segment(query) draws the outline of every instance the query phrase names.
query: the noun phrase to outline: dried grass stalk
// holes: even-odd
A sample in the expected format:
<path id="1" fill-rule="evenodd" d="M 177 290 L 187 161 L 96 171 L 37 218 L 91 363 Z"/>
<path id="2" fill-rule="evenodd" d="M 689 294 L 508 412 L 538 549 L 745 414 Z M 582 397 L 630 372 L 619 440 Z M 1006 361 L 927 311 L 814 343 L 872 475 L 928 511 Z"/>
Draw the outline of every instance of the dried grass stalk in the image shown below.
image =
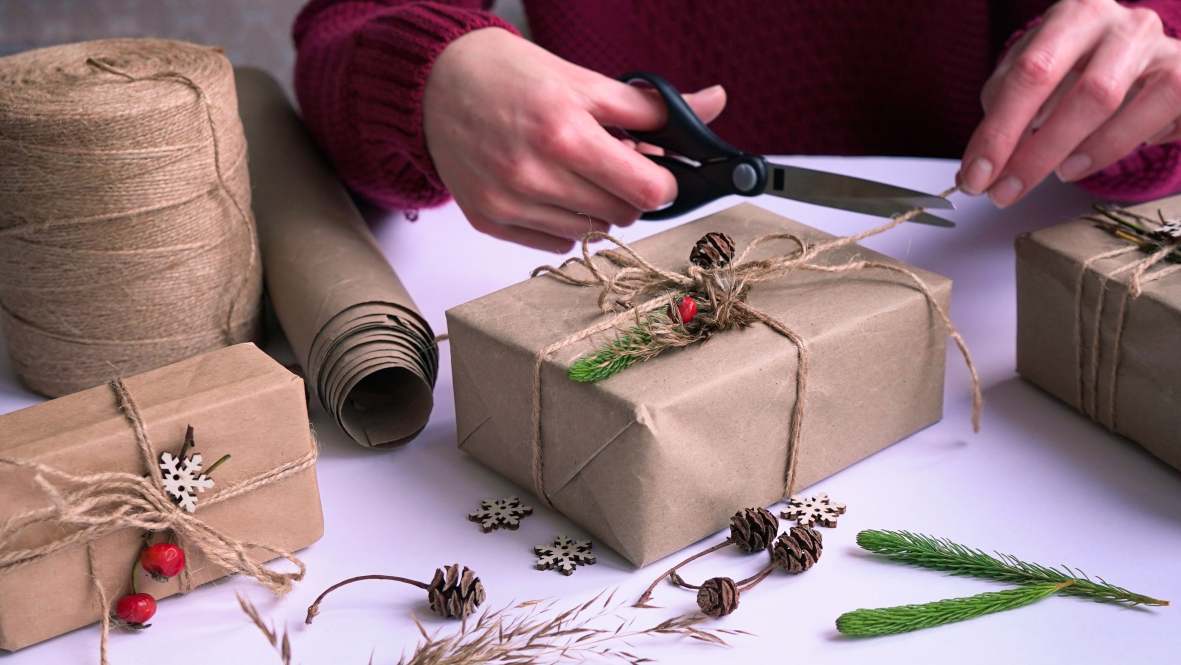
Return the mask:
<path id="1" fill-rule="evenodd" d="M 633 620 L 620 615 L 623 606 L 614 603 L 614 593 L 601 593 L 578 606 L 562 610 L 556 609 L 556 601 L 529 601 L 495 610 L 486 610 L 474 619 L 465 620 L 455 632 L 429 632 L 416 617 L 412 619 L 422 636 L 413 653 L 400 659 L 397 665 L 538 665 L 594 659 L 636 665 L 655 661 L 633 652 L 635 641 L 664 637 L 688 639 L 716 646 L 728 646 L 727 638 L 751 633 L 732 629 L 703 629 L 698 626 L 709 618 L 700 614 L 678 616 L 647 627 L 636 627 Z M 251 603 L 239 595 L 242 609 L 280 655 L 284 665 L 291 664 L 291 648 L 285 632 L 281 635 L 264 621 Z"/>

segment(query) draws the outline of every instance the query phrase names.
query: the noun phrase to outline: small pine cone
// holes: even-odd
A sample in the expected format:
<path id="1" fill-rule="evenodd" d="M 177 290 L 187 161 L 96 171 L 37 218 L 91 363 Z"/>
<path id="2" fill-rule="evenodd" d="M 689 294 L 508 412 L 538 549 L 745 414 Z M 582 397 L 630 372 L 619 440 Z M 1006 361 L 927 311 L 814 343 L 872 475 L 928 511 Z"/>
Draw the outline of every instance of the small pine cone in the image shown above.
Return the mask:
<path id="1" fill-rule="evenodd" d="M 726 266 L 734 258 L 735 248 L 733 240 L 726 234 L 719 232 L 710 232 L 698 240 L 691 252 L 689 258 L 690 262 L 704 269 L 719 268 Z"/>
<path id="2" fill-rule="evenodd" d="M 716 577 L 706 580 L 701 586 L 697 595 L 697 602 L 702 612 L 711 617 L 721 617 L 731 614 L 738 606 L 740 594 L 735 582 L 730 577 Z"/>
<path id="3" fill-rule="evenodd" d="M 428 589 L 429 606 L 432 611 L 445 618 L 465 618 L 475 612 L 485 599 L 485 590 L 480 580 L 473 571 L 466 567 L 461 567 L 457 564 L 453 564 L 437 570 Z"/>
<path id="4" fill-rule="evenodd" d="M 814 565 L 820 557 L 822 550 L 822 537 L 820 533 L 811 527 L 803 526 L 793 526 L 788 532 L 780 535 L 771 548 L 771 556 L 773 563 L 788 573 L 796 574 L 807 570 Z"/>
<path id="5" fill-rule="evenodd" d="M 749 553 L 762 551 L 769 547 L 777 534 L 779 526 L 778 518 L 768 510 L 760 507 L 754 507 L 737 512 L 731 519 L 730 537 L 740 548 Z"/>

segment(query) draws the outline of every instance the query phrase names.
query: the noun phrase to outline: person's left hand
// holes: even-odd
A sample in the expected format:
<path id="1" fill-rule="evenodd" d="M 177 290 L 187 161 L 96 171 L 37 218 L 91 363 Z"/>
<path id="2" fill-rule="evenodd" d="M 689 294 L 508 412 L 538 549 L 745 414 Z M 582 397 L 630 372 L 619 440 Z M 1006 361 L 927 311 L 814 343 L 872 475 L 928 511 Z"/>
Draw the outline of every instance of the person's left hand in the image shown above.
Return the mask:
<path id="1" fill-rule="evenodd" d="M 1063 0 L 1049 9 L 1042 22 L 1013 45 L 984 87 L 981 96 L 985 116 L 967 146 L 957 181 L 971 195 L 986 192 L 997 206 L 1004 207 L 1017 201 L 1054 170 L 1062 181 L 1075 181 L 1118 161 L 1146 142 L 1152 144 L 1181 140 L 1181 41 L 1165 36 L 1159 16 L 1152 9 L 1122 6 L 1113 0 Z"/>

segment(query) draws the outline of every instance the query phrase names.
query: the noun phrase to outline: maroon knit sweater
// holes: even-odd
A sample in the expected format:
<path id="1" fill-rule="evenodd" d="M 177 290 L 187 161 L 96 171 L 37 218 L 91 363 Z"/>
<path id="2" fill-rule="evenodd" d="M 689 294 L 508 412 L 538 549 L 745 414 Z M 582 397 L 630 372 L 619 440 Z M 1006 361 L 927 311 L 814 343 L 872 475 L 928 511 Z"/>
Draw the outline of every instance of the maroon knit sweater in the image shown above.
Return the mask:
<path id="1" fill-rule="evenodd" d="M 1053 3 L 1049 0 L 783 0 L 737 3 L 689 0 L 523 0 L 535 42 L 569 61 L 615 77 L 631 69 L 657 72 L 686 92 L 719 82 L 727 88 L 728 107 L 713 126 L 724 139 L 747 151 L 770 154 L 850 154 L 959 156 L 981 115 L 979 93 L 1009 38 Z M 454 38 L 489 25 L 514 30 L 488 10 L 483 0 L 312 0 L 297 18 L 293 33 L 297 48 L 296 91 L 306 122 L 348 185 L 373 202 L 393 209 L 439 205 L 448 196 L 426 149 L 422 128 L 422 95 L 434 59 Z M 1101 197 L 1130 200 L 1154 199 L 1181 190 L 1181 143 L 1144 148 L 1082 184 Z M 1171 36 L 1181 27 L 1181 0 L 1142 0 L 1139 4 L 1157 10 Z"/>

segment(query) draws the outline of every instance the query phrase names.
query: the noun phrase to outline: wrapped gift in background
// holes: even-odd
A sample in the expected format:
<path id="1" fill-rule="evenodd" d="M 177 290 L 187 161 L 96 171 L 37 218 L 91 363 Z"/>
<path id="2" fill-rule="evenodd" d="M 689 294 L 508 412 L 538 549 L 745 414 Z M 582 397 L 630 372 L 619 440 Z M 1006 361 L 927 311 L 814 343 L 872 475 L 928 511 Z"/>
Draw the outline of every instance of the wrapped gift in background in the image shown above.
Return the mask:
<path id="1" fill-rule="evenodd" d="M 299 574 L 262 568 L 260 563 L 311 544 L 322 535 L 323 524 L 315 471 L 316 448 L 309 429 L 302 381 L 251 344 L 240 344 L 0 416 L 0 649 L 15 650 L 96 621 L 111 610 L 100 601 L 99 586 L 109 603 L 130 590 L 133 567 L 144 541 L 144 529 L 129 526 L 130 521 L 151 522 L 174 534 L 187 553 L 186 574 L 161 583 L 139 573 L 138 589 L 159 598 L 240 571 L 281 592 Z M 159 464 L 162 452 L 178 455 L 188 426 L 194 427 L 195 448 L 207 465 L 227 453 L 232 457 L 210 474 L 215 485 L 197 496 L 196 510 L 192 514 L 168 500 L 149 464 Z M 240 547 L 248 561 L 236 558 Z"/>
<path id="2" fill-rule="evenodd" d="M 1021 236 L 1016 240 L 1018 325 L 1017 364 L 1020 375 L 1111 430 L 1136 441 L 1169 464 L 1181 470 L 1181 408 L 1177 408 L 1181 387 L 1181 355 L 1177 352 L 1181 318 L 1181 257 L 1167 249 L 1181 243 L 1181 228 L 1171 233 L 1163 221 L 1181 218 L 1180 196 L 1113 211 L 1114 217 L 1098 213 Z M 1148 234 L 1120 225 L 1115 219 L 1129 220 Z M 1137 294 L 1133 283 L 1139 281 L 1141 292 Z"/>
<path id="3" fill-rule="evenodd" d="M 806 407 L 794 445 L 791 435 L 800 355 L 791 340 L 761 323 L 719 333 L 707 341 L 663 354 L 597 384 L 577 383 L 566 376 L 570 362 L 612 338 L 609 331 L 547 353 L 556 343 L 604 320 L 595 293 L 545 274 L 449 310 L 459 446 L 486 465 L 536 493 L 637 566 L 652 562 L 720 529 L 738 507 L 771 504 L 783 498 L 789 453 L 795 447 L 795 488 L 810 485 L 941 419 L 946 331 L 940 316 L 950 297 L 951 281 L 849 243 L 825 252 L 816 261 L 832 266 L 858 260 L 890 266 L 833 272 L 800 269 L 760 283 L 751 288 L 747 302 L 798 335 L 808 347 Z M 747 203 L 635 242 L 634 250 L 657 267 L 684 272 L 693 244 L 707 232 L 725 232 L 741 251 L 755 237 L 789 232 L 810 245 L 833 237 Z M 796 245 L 787 239 L 757 247 L 750 259 L 790 253 Z M 538 357 L 544 358 L 537 386 L 533 374 Z M 609 272 L 611 262 L 597 256 L 594 263 Z M 535 440 L 534 413 L 539 414 L 540 436 Z M 530 395 L 541 396 L 535 412 Z"/>

